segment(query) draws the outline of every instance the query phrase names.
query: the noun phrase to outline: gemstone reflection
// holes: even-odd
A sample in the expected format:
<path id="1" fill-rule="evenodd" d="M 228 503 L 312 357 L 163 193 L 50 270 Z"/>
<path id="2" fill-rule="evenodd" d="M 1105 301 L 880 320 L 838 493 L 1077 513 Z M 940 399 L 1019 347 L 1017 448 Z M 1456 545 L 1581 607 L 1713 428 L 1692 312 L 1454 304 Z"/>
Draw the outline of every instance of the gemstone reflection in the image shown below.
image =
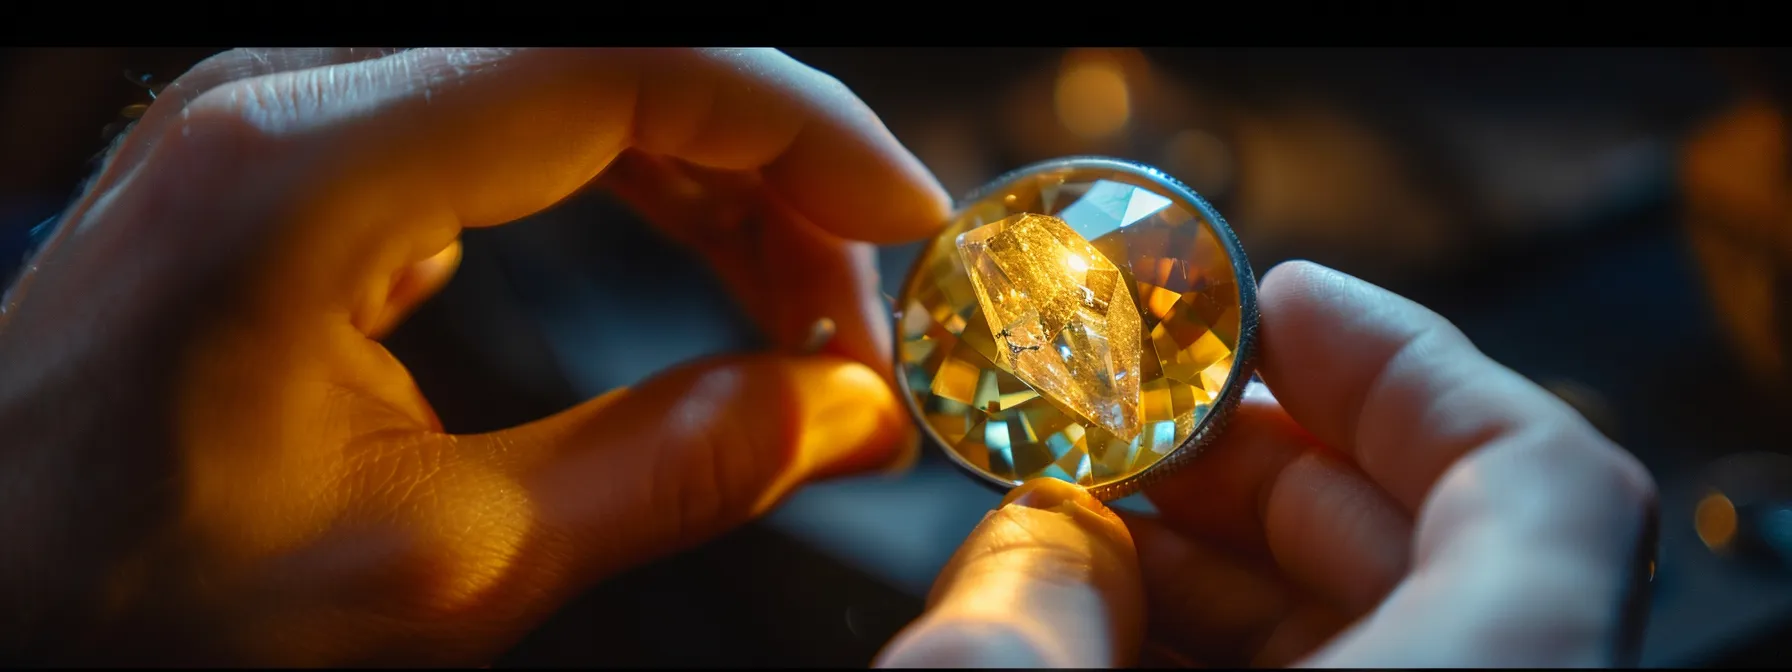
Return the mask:
<path id="1" fill-rule="evenodd" d="M 1094 488 L 1123 481 L 1168 456 L 1197 430 L 1231 378 L 1244 315 L 1233 262 L 1215 229 L 1188 198 L 1121 164 L 1060 165 L 1025 173 L 962 208 L 944 231 L 923 249 L 899 301 L 898 365 L 915 407 L 934 434 L 968 466 L 1009 485 L 1046 475 Z"/>

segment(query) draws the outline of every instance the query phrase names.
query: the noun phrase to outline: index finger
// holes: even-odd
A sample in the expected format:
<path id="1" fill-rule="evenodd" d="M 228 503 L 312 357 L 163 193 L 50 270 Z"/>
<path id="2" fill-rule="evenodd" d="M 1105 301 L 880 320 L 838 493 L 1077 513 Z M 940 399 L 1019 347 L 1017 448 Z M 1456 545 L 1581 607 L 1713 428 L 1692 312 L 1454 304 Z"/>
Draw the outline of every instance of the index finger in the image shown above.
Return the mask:
<path id="1" fill-rule="evenodd" d="M 270 150 L 303 157 L 329 167 L 327 185 L 358 197 L 427 213 L 445 207 L 463 227 L 501 224 L 546 208 L 585 184 L 629 146 L 715 168 L 761 171 L 768 183 L 813 223 L 843 238 L 881 243 L 910 240 L 928 234 L 944 220 L 949 200 L 926 168 L 896 140 L 869 109 L 841 83 L 772 49 L 416 49 L 373 60 L 277 74 L 218 87 L 192 103 L 175 135 L 221 122 L 224 137 L 253 142 L 255 159 L 265 165 Z"/>
<path id="2" fill-rule="evenodd" d="M 1050 478 L 1033 480 L 1009 492 L 1000 505 L 986 516 L 941 571 L 928 598 L 928 610 L 894 638 L 879 656 L 875 667 L 1114 667 L 1133 662 L 1144 637 L 1144 605 L 1137 553 L 1124 521 L 1078 486 Z"/>

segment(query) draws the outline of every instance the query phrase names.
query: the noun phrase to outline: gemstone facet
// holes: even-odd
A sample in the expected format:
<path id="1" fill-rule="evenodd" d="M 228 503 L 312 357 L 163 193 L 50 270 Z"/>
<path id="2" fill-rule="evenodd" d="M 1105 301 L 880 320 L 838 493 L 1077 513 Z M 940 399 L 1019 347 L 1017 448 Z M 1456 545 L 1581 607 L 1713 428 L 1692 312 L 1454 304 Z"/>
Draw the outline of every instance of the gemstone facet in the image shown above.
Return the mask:
<path id="1" fill-rule="evenodd" d="M 918 418 L 957 462 L 997 484 L 1011 486 L 1036 477 L 1053 477 L 1083 485 L 1098 495 L 1123 493 L 1135 478 L 1171 456 L 1198 434 L 1214 409 L 1242 391 L 1234 381 L 1249 377 L 1238 357 L 1248 349 L 1254 318 L 1254 281 L 1225 224 L 1197 196 L 1148 168 L 1114 160 L 1084 159 L 1048 163 L 1014 172 L 959 209 L 942 233 L 923 247 L 898 300 L 897 370 Z"/>
<path id="2" fill-rule="evenodd" d="M 1021 213 L 959 235 L 957 245 L 977 296 L 982 313 L 999 344 L 996 363 L 1043 396 L 1073 411 L 1080 420 L 1100 426 L 1124 441 L 1136 438 L 1140 430 L 1139 375 L 1141 320 L 1130 293 L 1122 286 L 1119 269 L 1058 217 Z"/>

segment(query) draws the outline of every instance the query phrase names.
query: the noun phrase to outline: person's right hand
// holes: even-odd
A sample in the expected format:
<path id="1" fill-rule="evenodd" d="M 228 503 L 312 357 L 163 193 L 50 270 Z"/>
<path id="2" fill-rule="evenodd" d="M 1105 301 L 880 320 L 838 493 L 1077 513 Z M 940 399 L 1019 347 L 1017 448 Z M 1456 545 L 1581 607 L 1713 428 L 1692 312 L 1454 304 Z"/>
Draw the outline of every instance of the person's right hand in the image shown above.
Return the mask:
<path id="1" fill-rule="evenodd" d="M 1188 466 L 1148 489 L 1159 515 L 1115 514 L 1072 485 L 1050 480 L 1024 484 L 985 519 L 939 577 L 926 613 L 885 648 L 881 666 L 1119 666 L 1159 656 L 1174 662 L 1220 665 L 1386 667 L 1611 665 L 1634 650 L 1636 603 L 1653 543 L 1655 490 L 1648 472 L 1562 401 L 1481 353 L 1444 318 L 1394 294 L 1320 266 L 1295 262 L 1267 273 L 1261 291 L 1262 376 L 1275 395 L 1253 384 L 1220 442 Z"/>

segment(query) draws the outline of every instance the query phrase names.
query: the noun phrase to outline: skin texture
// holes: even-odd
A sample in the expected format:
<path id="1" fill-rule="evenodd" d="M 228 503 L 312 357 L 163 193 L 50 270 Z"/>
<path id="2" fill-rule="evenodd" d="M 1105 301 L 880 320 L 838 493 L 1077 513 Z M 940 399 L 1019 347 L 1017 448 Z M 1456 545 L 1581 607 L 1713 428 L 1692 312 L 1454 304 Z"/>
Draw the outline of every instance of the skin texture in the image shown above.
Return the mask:
<path id="1" fill-rule="evenodd" d="M 576 592 L 621 570 L 697 543 L 761 513 L 804 481 L 900 464 L 914 453 L 913 427 L 891 391 L 888 332 L 869 245 L 925 238 L 946 218 L 947 199 L 928 173 L 839 82 L 769 50 L 331 50 L 230 51 L 200 65 L 161 94 L 0 305 L 0 600 L 0 652 L 27 662 L 85 665 L 458 665 L 486 663 Z M 1029 483 L 992 511 L 942 573 L 924 614 L 879 656 L 880 666 L 1101 666 L 1169 662 L 1397 667 L 1609 664 L 1619 649 L 1620 609 L 1655 498 L 1649 475 L 1554 397 L 1478 353 L 1451 325 L 1420 306 L 1326 268 L 1294 263 L 1268 273 L 1261 292 L 1265 388 L 1253 388 L 1221 445 L 1151 491 L 1159 516 L 1119 515 L 1063 482 Z M 780 350 L 695 361 L 527 425 L 483 435 L 449 435 L 380 338 L 452 276 L 463 228 L 499 225 L 548 207 L 596 178 L 710 261 Z M 837 334 L 819 353 L 803 354 L 815 318 L 832 318 Z"/>
<path id="2" fill-rule="evenodd" d="M 0 319 L 0 492 L 5 651 L 33 660 L 76 663 L 349 664 L 474 664 L 488 661 L 574 592 L 622 569 L 701 541 L 764 511 L 801 482 L 900 462 L 915 438 L 888 385 L 887 330 L 868 243 L 922 238 L 944 220 L 948 201 L 931 176 L 843 85 L 772 50 L 497 50 L 230 51 L 201 65 L 163 92 L 7 296 Z M 551 205 L 615 165 L 613 187 L 713 261 L 783 352 L 745 353 L 694 362 L 528 425 L 482 436 L 447 435 L 405 371 L 377 341 L 453 273 L 462 228 L 503 224 Z M 810 322 L 830 316 L 839 331 L 822 353 L 797 355 Z"/>
<path id="3" fill-rule="evenodd" d="M 979 525 L 938 581 L 928 614 L 900 634 L 879 659 L 880 666 L 1197 664 L 1215 666 L 1417 667 L 1602 666 L 1626 663 L 1639 560 L 1652 554 L 1655 489 L 1648 472 L 1555 396 L 1483 356 L 1443 317 L 1386 291 L 1314 263 L 1294 262 L 1270 270 L 1261 286 L 1264 386 L 1252 385 L 1227 433 L 1210 451 L 1146 492 L 1159 513 L 1117 515 L 1058 483 L 1024 485 L 1010 500 L 1050 494 L 1079 504 L 1037 510 L 1008 502 Z M 983 579 L 991 567 L 1006 568 L 1003 580 Z M 1009 609 L 1015 595 L 1029 595 L 1025 608 Z M 1003 637 L 970 637 L 966 633 L 992 630 Z"/>

